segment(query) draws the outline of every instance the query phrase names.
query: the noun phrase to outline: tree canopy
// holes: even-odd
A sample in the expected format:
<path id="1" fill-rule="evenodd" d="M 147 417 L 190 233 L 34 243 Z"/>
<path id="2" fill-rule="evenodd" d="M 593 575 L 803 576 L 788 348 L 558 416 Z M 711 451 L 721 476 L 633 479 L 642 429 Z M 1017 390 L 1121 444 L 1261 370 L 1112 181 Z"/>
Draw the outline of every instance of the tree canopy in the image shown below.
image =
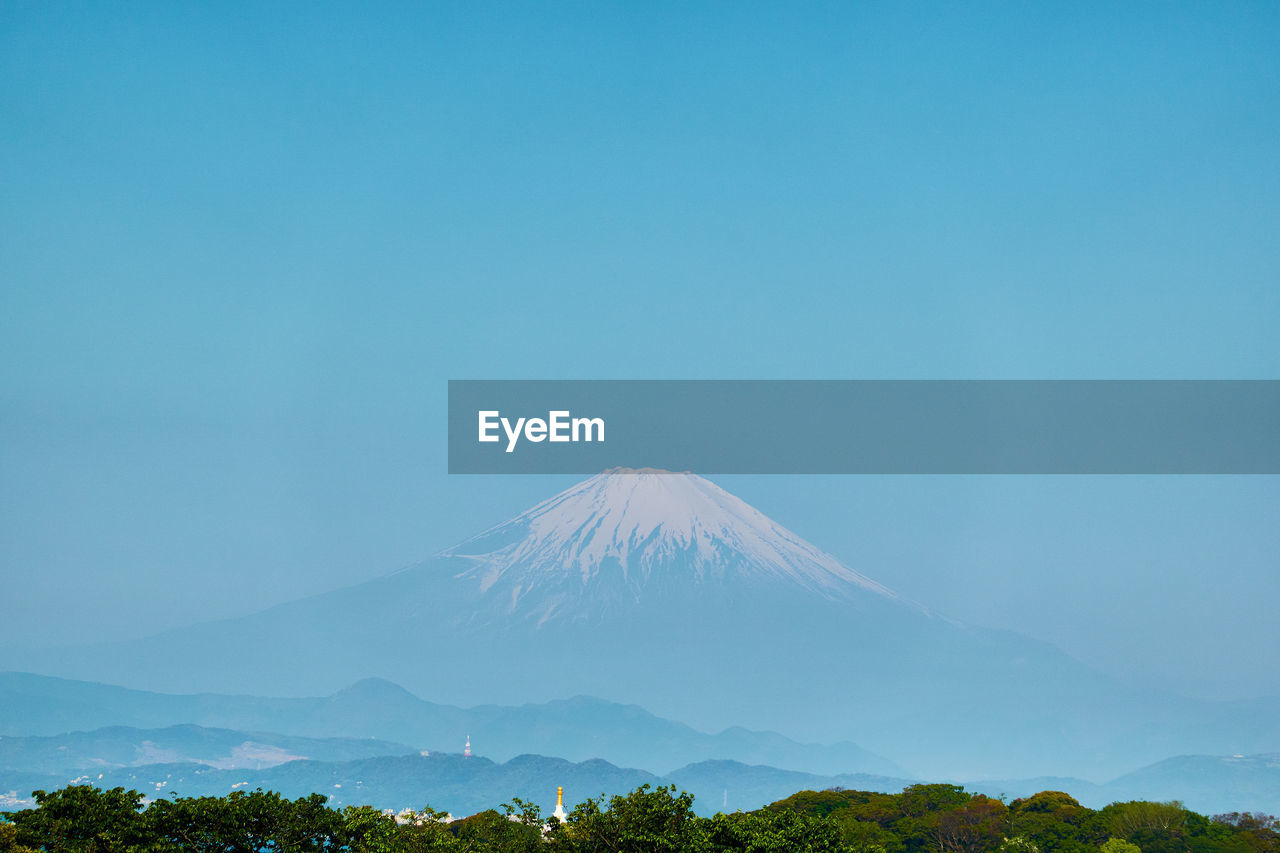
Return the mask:
<path id="1" fill-rule="evenodd" d="M 626 795 L 591 797 L 575 806 L 564 821 L 544 819 L 537 805 L 518 799 L 457 821 L 430 808 L 393 815 L 368 806 L 329 807 L 321 794 L 290 800 L 270 791 L 237 791 L 224 796 L 146 800 L 138 791 L 72 786 L 53 792 L 34 791 L 35 808 L 5 813 L 0 821 L 0 853 L 472 853 L 851 853 L 1280 853 L 1280 822 L 1270 815 L 1235 812 L 1210 818 L 1190 811 L 1177 802 L 1127 802 L 1092 811 L 1063 792 L 1048 791 L 1007 803 L 951 785 L 914 785 L 896 794 L 861 791 L 804 791 L 756 811 L 699 817 L 689 793 L 645 785 Z"/>

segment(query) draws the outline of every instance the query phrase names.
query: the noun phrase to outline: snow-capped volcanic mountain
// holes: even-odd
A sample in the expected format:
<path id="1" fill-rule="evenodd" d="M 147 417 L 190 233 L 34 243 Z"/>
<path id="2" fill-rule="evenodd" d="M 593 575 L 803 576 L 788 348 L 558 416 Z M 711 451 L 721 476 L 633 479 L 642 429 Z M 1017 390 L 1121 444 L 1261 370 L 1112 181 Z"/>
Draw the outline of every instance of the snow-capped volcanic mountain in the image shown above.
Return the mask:
<path id="1" fill-rule="evenodd" d="M 1106 776 L 1177 753 L 1225 754 L 1266 752 L 1280 736 L 1276 715 L 1215 707 L 1129 688 L 1088 669 L 1051 646 L 1022 636 L 966 626 L 934 614 L 839 561 L 700 476 L 646 470 L 613 470 L 594 477 L 416 566 L 353 587 L 295 601 L 249 616 L 169 632 L 147 641 L 76 650 L 6 666 L 157 690 L 323 695 L 367 676 L 386 677 L 433 701 L 465 705 L 540 702 L 584 694 L 633 704 L 712 732 L 736 725 L 774 730 L 808 742 L 853 740 L 920 773 L 965 777 L 1039 774 Z M 537 732 L 530 732 L 529 752 L 538 752 Z"/>
<path id="2" fill-rule="evenodd" d="M 829 601 L 853 601 L 869 595 L 900 601 L 897 595 L 881 584 L 853 570 L 701 476 L 646 469 L 614 469 L 591 478 L 440 554 L 465 565 L 454 577 L 460 584 L 474 584 L 482 602 L 476 610 L 492 617 L 530 620 L 537 626 L 556 621 L 600 622 L 625 609 L 676 593 L 699 600 L 737 594 L 744 588 L 790 587 Z"/>

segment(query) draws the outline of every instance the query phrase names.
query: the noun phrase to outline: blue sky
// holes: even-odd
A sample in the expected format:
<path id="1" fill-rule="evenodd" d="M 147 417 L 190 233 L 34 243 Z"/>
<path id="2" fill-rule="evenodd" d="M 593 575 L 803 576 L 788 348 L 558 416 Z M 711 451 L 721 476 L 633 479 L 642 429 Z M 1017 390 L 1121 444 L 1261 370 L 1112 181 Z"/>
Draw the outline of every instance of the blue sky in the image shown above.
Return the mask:
<path id="1" fill-rule="evenodd" d="M 448 378 L 1280 378 L 1280 9 L 1274 3 L 422 4 L 19 4 L 0 8 L 0 563 L 0 642 L 118 636 L 251 609 L 395 570 L 504 517 L 569 482 L 558 478 L 450 478 L 445 474 L 444 397 Z M 1274 478 L 831 478 L 724 478 L 724 485 L 863 571 L 956 616 L 1042 635 L 1095 663 L 1201 693 L 1280 693 L 1280 627 L 1267 606 L 1280 592 L 1280 491 Z"/>

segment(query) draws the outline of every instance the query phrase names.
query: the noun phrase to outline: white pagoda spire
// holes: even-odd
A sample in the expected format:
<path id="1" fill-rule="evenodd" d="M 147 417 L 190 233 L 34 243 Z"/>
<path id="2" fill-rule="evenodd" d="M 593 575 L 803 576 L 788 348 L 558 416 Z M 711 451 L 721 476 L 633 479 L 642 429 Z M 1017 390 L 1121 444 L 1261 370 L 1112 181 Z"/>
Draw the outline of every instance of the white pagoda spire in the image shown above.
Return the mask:
<path id="1" fill-rule="evenodd" d="M 471 745 L 470 743 L 469 732 L 466 737 L 466 741 L 464 751 L 464 758 L 471 758 Z"/>

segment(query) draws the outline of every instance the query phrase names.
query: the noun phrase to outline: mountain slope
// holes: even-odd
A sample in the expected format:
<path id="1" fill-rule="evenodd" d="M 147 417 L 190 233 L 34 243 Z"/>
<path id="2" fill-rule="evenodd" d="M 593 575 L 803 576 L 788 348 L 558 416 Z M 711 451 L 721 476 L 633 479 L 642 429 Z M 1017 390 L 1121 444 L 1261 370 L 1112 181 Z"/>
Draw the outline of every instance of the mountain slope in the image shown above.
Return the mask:
<path id="1" fill-rule="evenodd" d="M 1103 791 L 1115 801 L 1140 798 L 1164 801 L 1174 799 L 1182 801 L 1191 808 L 1209 813 L 1221 813 L 1233 811 L 1255 811 L 1270 814 L 1280 813 L 1280 753 L 1221 756 L 1193 755 L 1173 757 L 1124 775 L 1103 786 Z"/>

